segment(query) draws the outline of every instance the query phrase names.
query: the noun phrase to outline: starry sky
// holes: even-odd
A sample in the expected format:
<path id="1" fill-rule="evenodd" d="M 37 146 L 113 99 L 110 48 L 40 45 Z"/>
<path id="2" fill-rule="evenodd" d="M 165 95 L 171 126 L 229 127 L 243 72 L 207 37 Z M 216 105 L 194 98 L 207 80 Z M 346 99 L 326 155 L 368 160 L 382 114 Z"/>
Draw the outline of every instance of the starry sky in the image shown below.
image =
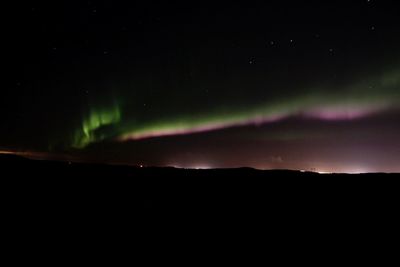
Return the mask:
<path id="1" fill-rule="evenodd" d="M 90 0 L 86 1 L 35 1 L 5 4 L 2 26 L 4 79 L 0 101 L 2 120 L 0 131 L 0 151 L 27 151 L 78 160 L 139 165 L 170 166 L 189 168 L 221 168 L 246 166 L 263 169 L 291 169 L 336 172 L 400 172 L 400 17 L 400 4 L 396 1 L 371 0 L 301 1 L 276 0 L 225 4 L 186 1 L 182 3 L 147 1 Z"/>

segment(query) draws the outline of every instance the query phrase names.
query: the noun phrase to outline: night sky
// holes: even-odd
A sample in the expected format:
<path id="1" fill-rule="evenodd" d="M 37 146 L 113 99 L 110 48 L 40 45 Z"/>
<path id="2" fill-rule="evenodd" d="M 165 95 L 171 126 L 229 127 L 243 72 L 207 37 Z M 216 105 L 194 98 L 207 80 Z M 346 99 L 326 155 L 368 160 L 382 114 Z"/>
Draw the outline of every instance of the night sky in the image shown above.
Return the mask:
<path id="1" fill-rule="evenodd" d="M 0 150 L 26 152 L 85 161 L 193 168 L 253 167 L 263 169 L 291 169 L 333 172 L 400 172 L 400 1 L 367 0 L 328 1 L 247 1 L 225 4 L 188 1 L 178 4 L 167 1 L 160 3 L 153 1 L 77 1 L 34 1 L 6 4 L 3 8 L 2 45 L 3 83 L 0 96 L 1 123 L 0 128 Z"/>

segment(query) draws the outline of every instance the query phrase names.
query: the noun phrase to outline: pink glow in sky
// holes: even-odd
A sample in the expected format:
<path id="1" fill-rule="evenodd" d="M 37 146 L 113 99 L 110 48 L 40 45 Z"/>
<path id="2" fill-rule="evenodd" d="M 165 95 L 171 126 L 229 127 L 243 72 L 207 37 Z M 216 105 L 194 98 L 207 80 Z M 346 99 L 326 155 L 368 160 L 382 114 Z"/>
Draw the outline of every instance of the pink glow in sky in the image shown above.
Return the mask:
<path id="1" fill-rule="evenodd" d="M 125 134 L 116 140 L 120 141 L 139 140 L 151 138 L 193 134 L 214 131 L 228 128 L 255 125 L 263 125 L 276 122 L 281 121 L 295 115 L 299 115 L 298 113 L 294 114 L 290 113 L 281 114 L 277 114 L 266 116 L 261 115 L 250 118 L 246 120 L 242 119 L 236 120 L 238 121 L 232 120 L 205 123 L 194 126 L 189 124 L 187 125 L 183 124 L 178 126 L 162 127 L 159 129 L 150 130 L 141 132 L 134 132 Z M 385 108 L 381 106 L 362 106 L 358 107 L 332 107 L 314 108 L 301 113 L 300 116 L 327 121 L 331 121 L 354 120 L 364 118 L 384 110 Z"/>

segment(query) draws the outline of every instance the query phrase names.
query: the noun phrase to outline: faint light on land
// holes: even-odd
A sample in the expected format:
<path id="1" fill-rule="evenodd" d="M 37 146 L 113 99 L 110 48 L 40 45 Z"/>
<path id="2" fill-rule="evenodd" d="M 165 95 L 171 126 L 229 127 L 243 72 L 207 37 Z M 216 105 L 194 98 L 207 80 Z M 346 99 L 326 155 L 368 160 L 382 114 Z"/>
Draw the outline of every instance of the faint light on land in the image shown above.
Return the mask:
<path id="1" fill-rule="evenodd" d="M 193 169 L 200 170 L 202 170 L 212 169 L 212 167 L 208 165 L 195 165 L 190 167 Z"/>
<path id="2" fill-rule="evenodd" d="M 322 171 L 317 171 L 318 174 L 332 174 L 332 172 Z"/>
<path id="3" fill-rule="evenodd" d="M 7 151 L 1 151 L 0 149 L 0 154 L 10 155 L 13 154 L 17 154 L 15 152 Z"/>
<path id="4" fill-rule="evenodd" d="M 365 168 L 359 167 L 355 167 L 357 168 L 352 168 L 348 171 L 346 171 L 346 173 L 351 174 L 363 174 L 371 172 Z"/>

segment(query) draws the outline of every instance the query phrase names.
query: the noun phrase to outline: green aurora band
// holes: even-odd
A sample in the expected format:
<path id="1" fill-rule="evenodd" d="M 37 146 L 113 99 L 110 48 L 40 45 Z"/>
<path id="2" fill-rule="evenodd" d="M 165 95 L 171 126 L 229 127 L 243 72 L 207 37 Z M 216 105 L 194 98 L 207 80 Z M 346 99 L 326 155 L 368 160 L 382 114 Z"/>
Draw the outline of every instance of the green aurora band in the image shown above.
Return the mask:
<path id="1" fill-rule="evenodd" d="M 234 106 L 223 105 L 203 112 L 195 111 L 189 114 L 179 115 L 168 114 L 168 110 L 165 110 L 164 118 L 141 120 L 133 117 L 129 112 L 130 100 L 121 96 L 108 105 L 98 105 L 91 108 L 83 118 L 81 125 L 74 132 L 71 146 L 80 149 L 92 144 L 105 140 L 123 141 L 202 132 L 237 126 L 268 123 L 294 116 L 304 116 L 324 120 L 346 120 L 355 119 L 379 112 L 400 107 L 400 67 L 394 71 L 366 79 L 361 82 L 352 82 L 340 88 L 332 86 L 321 86 L 302 91 L 300 95 L 268 100 L 261 104 L 238 108 Z"/>
<path id="2" fill-rule="evenodd" d="M 73 143 L 73 147 L 78 148 L 82 148 L 86 146 L 91 143 L 100 141 L 109 138 L 108 134 L 104 130 L 107 126 L 114 125 L 118 124 L 121 120 L 121 112 L 120 107 L 116 104 L 109 107 L 104 107 L 96 109 L 92 108 L 82 122 L 82 126 L 77 132 L 76 130 Z"/>

